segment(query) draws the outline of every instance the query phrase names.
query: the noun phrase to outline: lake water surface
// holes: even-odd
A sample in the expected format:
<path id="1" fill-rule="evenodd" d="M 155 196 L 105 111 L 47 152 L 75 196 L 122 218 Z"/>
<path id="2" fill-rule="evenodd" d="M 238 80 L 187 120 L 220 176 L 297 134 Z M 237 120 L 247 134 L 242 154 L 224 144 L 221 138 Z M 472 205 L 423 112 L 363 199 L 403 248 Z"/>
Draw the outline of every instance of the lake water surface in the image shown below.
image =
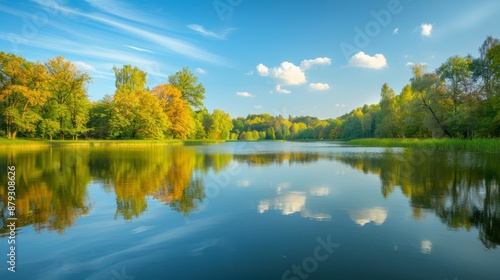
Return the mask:
<path id="1" fill-rule="evenodd" d="M 345 146 L 336 142 L 233 142 L 217 145 L 182 146 L 72 147 L 11 148 L 0 151 L 1 188 L 0 245 L 1 261 L 0 279 L 187 279 L 500 279 L 500 155 L 475 153 L 375 148 Z M 8 255 L 7 165 L 16 166 L 16 228 L 16 273 L 8 271 Z"/>

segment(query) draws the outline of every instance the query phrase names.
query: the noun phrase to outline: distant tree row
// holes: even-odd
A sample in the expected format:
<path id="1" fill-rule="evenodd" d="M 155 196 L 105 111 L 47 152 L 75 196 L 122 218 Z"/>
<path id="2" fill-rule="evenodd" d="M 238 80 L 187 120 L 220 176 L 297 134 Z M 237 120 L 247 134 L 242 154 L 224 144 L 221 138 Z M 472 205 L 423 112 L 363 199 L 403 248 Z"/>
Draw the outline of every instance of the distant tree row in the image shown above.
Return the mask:
<path id="1" fill-rule="evenodd" d="M 125 65 L 121 68 L 114 67 L 116 91 L 112 96 L 108 95 L 96 102 L 91 102 L 88 97 L 87 86 L 91 79 L 89 75 L 78 70 L 74 64 L 60 56 L 43 63 L 27 61 L 22 57 L 0 51 L 0 112 L 2 116 L 0 124 L 0 133 L 12 139 L 18 136 L 47 138 L 51 141 L 53 137 L 78 139 L 79 137 L 101 139 L 228 139 L 232 124 L 230 116 L 226 113 L 217 109 L 210 113 L 204 108 L 205 89 L 195 76 L 186 68 L 168 77 L 168 84 L 162 84 L 150 89 L 146 87 L 147 73 L 129 65 Z"/>
<path id="2" fill-rule="evenodd" d="M 316 117 L 304 116 L 297 117 L 289 116 L 285 118 L 282 116 L 272 116 L 269 114 L 250 114 L 246 118 L 240 117 L 233 119 L 233 129 L 230 138 L 233 140 L 259 140 L 263 139 L 272 140 L 314 139 L 329 139 L 338 138 L 334 134 L 339 121 L 331 119 L 325 120 L 321 120 Z"/>
<path id="3" fill-rule="evenodd" d="M 249 115 L 245 118 L 240 117 L 233 120 L 233 128 L 230 139 L 252 140 L 265 139 L 345 139 L 379 137 L 384 138 L 402 138 L 409 137 L 418 138 L 441 137 L 457 138 L 490 137 L 500 137 L 500 40 L 489 36 L 479 49 L 480 57 L 474 58 L 469 55 L 465 57 L 455 56 L 451 57 L 433 72 L 427 72 L 426 65 L 415 65 L 412 70 L 413 74 L 409 84 L 404 87 L 398 96 L 386 82 L 381 89 L 381 101 L 377 104 L 363 106 L 335 119 L 320 120 L 314 117 L 289 117 L 285 119 L 281 116 L 274 117 L 267 114 Z"/>

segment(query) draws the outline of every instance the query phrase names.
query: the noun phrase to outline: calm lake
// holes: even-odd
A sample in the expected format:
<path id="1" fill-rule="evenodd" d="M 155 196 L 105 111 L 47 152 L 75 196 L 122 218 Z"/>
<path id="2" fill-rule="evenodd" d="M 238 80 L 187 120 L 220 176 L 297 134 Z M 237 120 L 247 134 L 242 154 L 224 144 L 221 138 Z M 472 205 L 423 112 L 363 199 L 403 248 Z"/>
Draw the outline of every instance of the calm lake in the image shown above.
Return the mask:
<path id="1" fill-rule="evenodd" d="M 444 152 L 395 148 L 391 149 L 346 146 L 338 142 L 231 142 L 217 145 L 177 146 L 123 146 L 11 148 L 0 150 L 1 212 L 0 252 L 2 256 L 0 279 L 181 279 L 450 279 L 500 279 L 500 155 L 462 152 Z M 8 165 L 15 166 L 17 220 L 15 273 L 8 271 L 9 238 L 7 201 Z"/>

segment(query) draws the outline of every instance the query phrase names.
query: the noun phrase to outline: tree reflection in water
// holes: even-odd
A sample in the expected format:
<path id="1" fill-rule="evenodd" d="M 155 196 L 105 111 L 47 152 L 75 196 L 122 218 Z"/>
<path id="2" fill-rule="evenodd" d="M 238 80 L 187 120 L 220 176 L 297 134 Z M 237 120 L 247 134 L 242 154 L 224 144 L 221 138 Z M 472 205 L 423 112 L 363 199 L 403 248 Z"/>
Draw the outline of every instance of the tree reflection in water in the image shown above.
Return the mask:
<path id="1" fill-rule="evenodd" d="M 461 152 L 442 152 L 436 151 L 431 153 L 413 149 L 406 149 L 401 153 L 388 150 L 382 154 L 337 154 L 335 159 L 363 172 L 378 174 L 381 180 L 381 187 L 382 195 L 387 198 L 398 186 L 410 200 L 410 204 L 413 208 L 414 219 L 423 219 L 423 212 L 432 212 L 438 216 L 444 224 L 453 229 L 463 228 L 468 230 L 475 226 L 479 231 L 479 237 L 486 248 L 495 248 L 500 242 L 500 191 L 499 187 L 500 179 L 500 160 L 497 155 Z"/>
<path id="2" fill-rule="evenodd" d="M 234 155 L 222 152 L 201 152 L 194 147 L 164 147 L 160 146 L 142 147 L 79 147 L 66 146 L 61 147 L 26 149 L 9 149 L 0 152 L 0 170 L 6 170 L 8 164 L 16 165 L 17 203 L 18 227 L 32 225 L 37 232 L 46 229 L 64 233 L 65 229 L 73 225 L 78 217 L 88 214 L 92 207 L 87 198 L 87 187 L 92 181 L 104 185 L 105 190 L 116 194 L 116 209 L 115 218 L 132 219 L 138 217 L 148 209 L 147 199 L 152 198 L 165 203 L 173 210 L 187 216 L 196 211 L 205 198 L 204 177 L 210 172 L 218 173 L 229 167 L 232 162 L 254 166 L 306 164 L 320 160 L 334 160 L 366 173 L 378 174 L 381 181 L 381 194 L 387 198 L 397 187 L 408 197 L 415 219 L 424 219 L 426 213 L 434 213 L 450 228 L 478 229 L 480 239 L 486 248 L 495 248 L 500 242 L 500 168 L 500 160 L 497 155 L 460 152 L 424 152 L 420 150 L 406 149 L 401 152 L 390 150 L 380 153 L 337 152 L 333 153 L 289 152 Z M 7 188 L 0 188 L 0 219 L 3 236 L 7 231 Z M 0 176 L 0 184 L 7 186 L 7 176 Z"/>

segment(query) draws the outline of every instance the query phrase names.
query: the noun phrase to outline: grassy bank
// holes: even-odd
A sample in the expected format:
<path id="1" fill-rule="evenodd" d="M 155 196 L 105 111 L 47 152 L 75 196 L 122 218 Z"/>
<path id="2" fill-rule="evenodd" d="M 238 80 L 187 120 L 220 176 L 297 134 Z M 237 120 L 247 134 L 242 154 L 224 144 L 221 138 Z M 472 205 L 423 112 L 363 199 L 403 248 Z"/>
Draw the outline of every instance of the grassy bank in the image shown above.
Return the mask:
<path id="1" fill-rule="evenodd" d="M 222 141 L 208 140 L 134 140 L 55 140 L 51 141 L 42 139 L 12 139 L 0 138 L 0 148 L 19 147 L 26 147 L 53 146 L 134 146 L 157 145 L 190 145 L 209 144 L 218 143 Z"/>
<path id="2" fill-rule="evenodd" d="M 462 151 L 482 152 L 495 153 L 500 153 L 500 139 L 475 139 L 471 140 L 455 139 L 381 139 L 371 138 L 369 139 L 355 139 L 348 142 L 349 144 L 373 147 L 409 147 L 427 149 L 439 150 Z"/>
<path id="3" fill-rule="evenodd" d="M 30 139 L 31 140 L 23 139 L 9 139 L 2 137 L 0 137 L 0 147 L 24 146 L 45 146 L 50 145 L 50 142 L 45 140 L 40 140 L 34 139 L 36 140 Z"/>

